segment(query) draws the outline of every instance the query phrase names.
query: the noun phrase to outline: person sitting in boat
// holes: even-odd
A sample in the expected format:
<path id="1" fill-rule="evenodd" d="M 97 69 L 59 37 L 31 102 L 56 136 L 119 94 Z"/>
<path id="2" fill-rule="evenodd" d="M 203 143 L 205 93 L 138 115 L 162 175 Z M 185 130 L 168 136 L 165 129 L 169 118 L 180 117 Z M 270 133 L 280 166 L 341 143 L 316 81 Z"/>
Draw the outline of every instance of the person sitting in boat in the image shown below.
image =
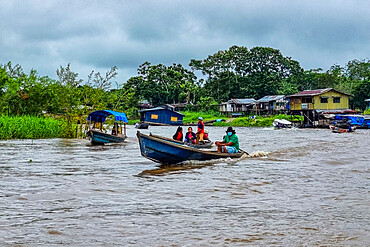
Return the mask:
<path id="1" fill-rule="evenodd" d="M 188 131 L 185 136 L 185 142 L 190 143 L 195 143 L 196 139 L 196 135 L 193 131 L 191 126 L 190 128 L 189 126 Z"/>
<path id="2" fill-rule="evenodd" d="M 179 141 L 183 142 L 181 141 L 183 141 L 183 137 L 182 128 L 180 125 L 177 129 L 175 134 L 173 135 L 173 139 Z"/>
<path id="3" fill-rule="evenodd" d="M 206 142 L 207 141 L 209 140 L 208 136 L 209 134 L 208 130 L 206 130 L 205 129 L 203 138 Z"/>
<path id="4" fill-rule="evenodd" d="M 204 138 L 204 131 L 205 127 L 203 122 L 203 118 L 201 117 L 199 117 L 198 120 L 198 128 L 197 133 L 196 144 L 199 144 L 199 141 L 202 141 L 204 144 L 203 136 Z"/>
<path id="5" fill-rule="evenodd" d="M 112 130 L 112 135 L 115 135 L 120 134 L 118 123 L 114 123 Z"/>
<path id="6" fill-rule="evenodd" d="M 218 150 L 217 151 L 221 153 L 237 153 L 239 150 L 239 143 L 238 138 L 235 131 L 232 127 L 228 127 L 227 132 L 226 130 L 227 135 L 225 135 L 222 142 L 218 142 L 218 141 L 215 143 L 218 148 Z"/>

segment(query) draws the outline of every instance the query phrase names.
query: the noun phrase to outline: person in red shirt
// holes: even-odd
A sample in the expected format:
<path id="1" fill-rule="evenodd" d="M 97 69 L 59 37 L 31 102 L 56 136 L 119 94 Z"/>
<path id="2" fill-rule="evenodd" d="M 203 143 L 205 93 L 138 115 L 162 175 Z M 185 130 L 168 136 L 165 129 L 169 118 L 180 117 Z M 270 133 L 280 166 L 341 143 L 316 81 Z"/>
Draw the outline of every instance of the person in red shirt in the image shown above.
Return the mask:
<path id="1" fill-rule="evenodd" d="M 196 144 L 199 144 L 199 141 L 202 141 L 204 144 L 204 140 L 203 139 L 205 127 L 203 122 L 203 118 L 201 117 L 199 117 L 198 120 L 198 128 L 197 133 Z"/>
<path id="2" fill-rule="evenodd" d="M 182 128 L 180 125 L 177 129 L 176 133 L 173 135 L 173 139 L 179 141 L 183 142 L 181 141 L 183 141 L 183 137 Z"/>

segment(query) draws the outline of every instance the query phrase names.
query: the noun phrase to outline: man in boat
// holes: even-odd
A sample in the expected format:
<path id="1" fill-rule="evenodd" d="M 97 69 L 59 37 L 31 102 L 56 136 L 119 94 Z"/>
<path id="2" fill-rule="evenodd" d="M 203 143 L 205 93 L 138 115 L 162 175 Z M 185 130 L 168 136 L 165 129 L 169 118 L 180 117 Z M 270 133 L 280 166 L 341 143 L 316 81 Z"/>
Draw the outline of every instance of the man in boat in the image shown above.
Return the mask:
<path id="1" fill-rule="evenodd" d="M 202 141 L 204 143 L 203 137 L 204 135 L 204 131 L 205 127 L 203 122 L 203 118 L 201 117 L 199 117 L 198 120 L 198 128 L 197 133 L 196 144 L 199 144 L 199 141 Z"/>
<path id="2" fill-rule="evenodd" d="M 237 153 L 239 150 L 239 143 L 238 138 L 235 131 L 232 127 L 228 127 L 227 131 L 225 132 L 227 133 L 224 137 L 222 142 L 215 142 L 215 143 L 218 148 L 218 150 L 217 151 L 221 153 Z"/>

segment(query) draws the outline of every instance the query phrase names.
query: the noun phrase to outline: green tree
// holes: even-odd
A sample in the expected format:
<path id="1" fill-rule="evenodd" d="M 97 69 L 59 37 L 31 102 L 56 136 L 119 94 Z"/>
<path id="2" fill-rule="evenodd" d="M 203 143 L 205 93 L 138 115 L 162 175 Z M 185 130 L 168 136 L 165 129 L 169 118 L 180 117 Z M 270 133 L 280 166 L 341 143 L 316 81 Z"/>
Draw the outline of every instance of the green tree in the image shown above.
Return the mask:
<path id="1" fill-rule="evenodd" d="M 256 47 L 249 50 L 245 47 L 234 46 L 225 51 L 220 51 L 213 55 L 203 60 L 191 60 L 190 65 L 194 70 L 201 70 L 203 74 L 208 76 L 205 86 L 209 95 L 214 98 L 219 102 L 238 97 L 254 97 L 259 98 L 264 96 L 297 89 L 297 85 L 291 86 L 287 84 L 298 82 L 291 78 L 301 76 L 303 70 L 297 61 L 293 60 L 289 57 L 285 57 L 276 49 L 265 47 Z"/>

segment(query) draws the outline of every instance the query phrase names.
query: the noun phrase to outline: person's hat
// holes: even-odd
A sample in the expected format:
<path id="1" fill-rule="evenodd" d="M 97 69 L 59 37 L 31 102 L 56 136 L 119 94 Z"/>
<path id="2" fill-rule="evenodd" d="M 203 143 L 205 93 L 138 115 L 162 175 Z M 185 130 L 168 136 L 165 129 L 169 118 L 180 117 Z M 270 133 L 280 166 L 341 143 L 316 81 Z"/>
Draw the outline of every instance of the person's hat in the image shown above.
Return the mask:
<path id="1" fill-rule="evenodd" d="M 235 131 L 232 127 L 228 127 L 227 131 L 225 132 L 230 132 L 235 133 Z"/>
<path id="2" fill-rule="evenodd" d="M 200 120 L 203 120 L 203 118 L 201 117 L 197 118 Z"/>

